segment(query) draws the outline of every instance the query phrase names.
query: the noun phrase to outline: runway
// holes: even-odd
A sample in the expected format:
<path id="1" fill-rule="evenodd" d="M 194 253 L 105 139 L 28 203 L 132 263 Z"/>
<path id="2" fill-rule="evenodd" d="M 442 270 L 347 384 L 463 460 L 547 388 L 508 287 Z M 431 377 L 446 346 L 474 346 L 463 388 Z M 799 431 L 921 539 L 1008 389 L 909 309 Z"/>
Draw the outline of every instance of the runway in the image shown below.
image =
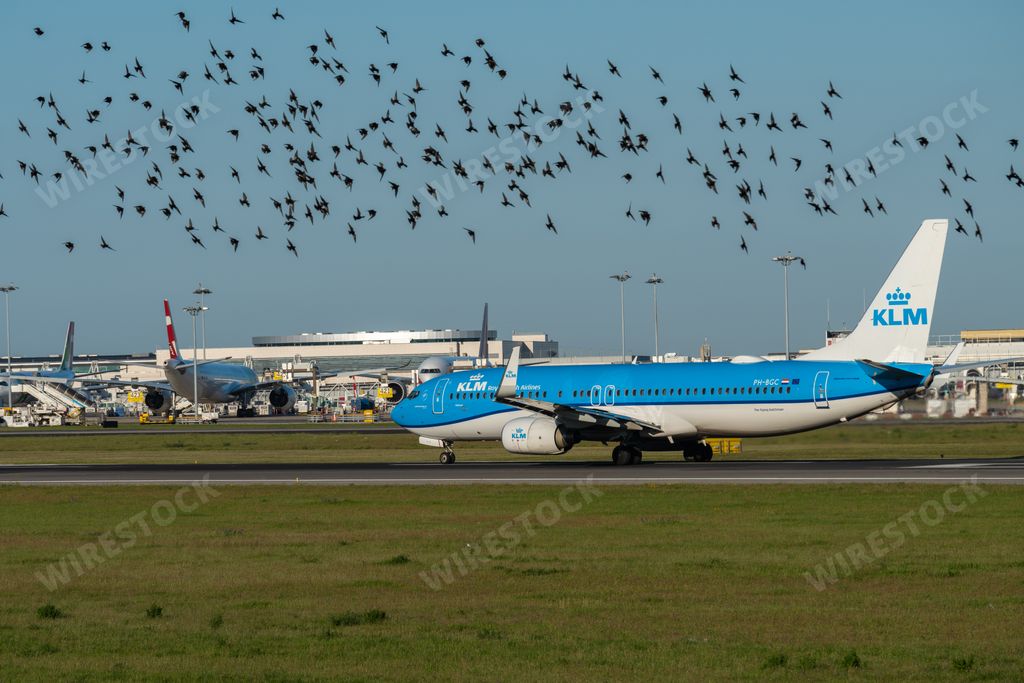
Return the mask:
<path id="1" fill-rule="evenodd" d="M 408 430 L 395 426 L 320 426 L 298 427 L 281 426 L 275 425 L 250 427 L 185 425 L 158 426 L 123 429 L 79 428 L 56 427 L 50 428 L 16 429 L 0 429 L 0 438 L 37 437 L 91 437 L 144 436 L 212 434 L 222 435 L 255 434 L 356 434 L 361 435 L 408 434 Z"/>
<path id="2" fill-rule="evenodd" d="M 140 427 L 134 418 L 115 418 L 129 426 L 124 429 L 103 429 L 96 427 L 56 427 L 21 429 L 10 429 L 0 428 L 0 438 L 37 437 L 79 437 L 187 435 L 192 434 L 306 434 L 310 433 L 333 434 L 384 435 L 408 434 L 408 431 L 391 423 L 369 425 L 357 422 L 308 424 L 308 419 L 303 416 L 285 416 L 281 417 L 227 418 L 215 425 L 155 424 Z M 928 425 L 962 426 L 1004 424 L 1020 424 L 1023 420 L 1012 417 L 977 417 L 967 419 L 963 418 L 921 419 L 906 421 L 884 420 L 854 420 L 831 429 L 857 429 L 861 428 Z"/>
<path id="3" fill-rule="evenodd" d="M 598 484 L 752 484 L 879 483 L 914 482 L 952 484 L 967 481 L 997 484 L 1024 484 L 1024 456 L 1011 458 L 959 459 L 776 461 L 728 461 L 704 463 L 662 461 L 621 468 L 605 462 L 461 462 L 451 465 L 407 463 L 161 465 L 59 465 L 37 464 L 0 466 L 0 484 L 43 485 L 107 485 L 186 484 L 207 478 L 211 485 L 289 484 L 294 485 L 360 485 L 567 484 L 591 477 Z"/>

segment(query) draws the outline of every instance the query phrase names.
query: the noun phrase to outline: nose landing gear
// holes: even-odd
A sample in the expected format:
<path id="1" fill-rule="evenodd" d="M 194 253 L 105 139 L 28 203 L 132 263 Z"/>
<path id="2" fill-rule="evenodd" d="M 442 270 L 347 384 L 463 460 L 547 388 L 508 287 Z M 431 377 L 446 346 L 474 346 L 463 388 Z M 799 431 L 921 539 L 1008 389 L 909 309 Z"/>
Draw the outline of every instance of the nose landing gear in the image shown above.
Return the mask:
<path id="1" fill-rule="evenodd" d="M 451 447 L 450 443 L 446 442 L 439 457 L 440 463 L 445 465 L 452 464 L 456 461 L 455 451 Z"/>

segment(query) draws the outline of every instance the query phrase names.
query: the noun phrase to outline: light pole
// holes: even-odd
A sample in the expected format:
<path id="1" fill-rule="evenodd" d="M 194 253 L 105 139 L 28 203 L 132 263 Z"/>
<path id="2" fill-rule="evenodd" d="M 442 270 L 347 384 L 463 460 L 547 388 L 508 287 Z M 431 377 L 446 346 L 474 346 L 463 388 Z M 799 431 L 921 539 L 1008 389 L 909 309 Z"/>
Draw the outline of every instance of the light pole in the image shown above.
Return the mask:
<path id="1" fill-rule="evenodd" d="M 788 301 L 788 269 L 792 263 L 799 262 L 806 269 L 805 260 L 799 256 L 792 255 L 788 250 L 787 255 L 772 257 L 772 261 L 777 262 L 782 264 L 784 268 L 784 304 L 785 346 L 786 360 L 790 360 L 789 341 L 789 324 Z"/>
<path id="2" fill-rule="evenodd" d="M 3 292 L 5 297 L 5 325 L 7 350 L 8 398 L 8 413 L 12 412 L 13 408 L 13 388 L 12 365 L 11 342 L 9 308 L 9 296 L 11 292 L 17 291 L 18 287 L 12 284 L 8 284 L 0 287 L 0 292 Z"/>
<path id="3" fill-rule="evenodd" d="M 204 362 L 207 358 L 206 347 L 205 324 L 205 311 L 209 309 L 204 307 L 204 296 L 207 295 L 212 294 L 212 290 L 204 287 L 200 281 L 197 288 L 193 293 L 200 297 L 199 305 L 202 307 L 201 322 L 202 350 L 202 355 Z"/>
<path id="4" fill-rule="evenodd" d="M 625 363 L 624 325 L 624 283 L 631 278 L 630 273 L 626 271 L 623 273 L 609 276 L 610 278 L 618 281 L 620 285 L 620 311 L 621 333 L 621 363 Z"/>
<path id="5" fill-rule="evenodd" d="M 654 274 L 645 282 L 653 286 L 654 325 L 655 329 L 655 361 L 657 361 L 660 355 L 659 350 L 659 327 L 658 314 L 657 291 L 657 286 L 663 283 L 663 279 Z"/>
<path id="6" fill-rule="evenodd" d="M 197 421 L 199 416 L 198 385 L 198 357 L 196 352 L 197 346 L 197 318 L 206 308 L 198 304 L 186 307 L 182 309 L 192 317 L 193 341 L 193 362 L 192 366 L 193 380 L 193 408 Z"/>

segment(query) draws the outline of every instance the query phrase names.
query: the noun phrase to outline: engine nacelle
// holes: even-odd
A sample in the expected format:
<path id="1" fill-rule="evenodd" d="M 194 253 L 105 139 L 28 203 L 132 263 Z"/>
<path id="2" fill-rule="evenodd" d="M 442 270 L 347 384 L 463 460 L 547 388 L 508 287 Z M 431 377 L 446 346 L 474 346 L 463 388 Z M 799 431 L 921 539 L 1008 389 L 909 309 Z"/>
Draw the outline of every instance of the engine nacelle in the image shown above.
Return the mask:
<path id="1" fill-rule="evenodd" d="M 557 423 L 553 418 L 539 416 L 537 417 L 524 417 L 511 420 L 505 424 L 502 430 L 502 446 L 511 453 L 542 455 L 552 455 L 565 453 L 573 447 L 574 442 L 563 426 Z"/>
<path id="2" fill-rule="evenodd" d="M 395 405 L 405 398 L 407 394 L 407 388 L 402 382 L 395 380 L 390 380 L 385 383 L 380 383 L 378 395 L 390 405 Z"/>
<path id="3" fill-rule="evenodd" d="M 147 408 L 154 413 L 162 413 L 169 412 L 172 407 L 172 394 L 168 391 L 157 389 L 148 389 L 144 398 L 144 402 Z"/>
<path id="4" fill-rule="evenodd" d="M 283 412 L 287 412 L 293 408 L 297 399 L 297 394 L 290 386 L 284 385 L 279 385 L 269 392 L 268 400 L 273 407 Z"/>

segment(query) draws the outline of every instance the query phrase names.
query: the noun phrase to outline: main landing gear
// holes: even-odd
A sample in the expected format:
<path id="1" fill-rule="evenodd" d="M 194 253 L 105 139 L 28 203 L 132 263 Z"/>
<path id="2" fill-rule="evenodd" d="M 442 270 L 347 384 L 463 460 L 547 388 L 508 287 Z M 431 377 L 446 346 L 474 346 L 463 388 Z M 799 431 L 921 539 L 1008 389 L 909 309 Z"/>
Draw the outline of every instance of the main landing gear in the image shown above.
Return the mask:
<path id="1" fill-rule="evenodd" d="M 630 446 L 622 445 L 617 445 L 612 452 L 612 462 L 616 465 L 638 465 L 642 460 L 642 452 L 638 449 Z"/>
<path id="2" fill-rule="evenodd" d="M 439 458 L 440 463 L 445 465 L 452 464 L 456 461 L 455 453 L 450 444 L 446 442 L 440 455 Z"/>
<path id="3" fill-rule="evenodd" d="M 694 462 L 707 462 L 711 460 L 713 455 L 712 447 L 707 442 L 697 442 L 684 447 L 683 452 L 683 456 L 684 460 Z"/>

